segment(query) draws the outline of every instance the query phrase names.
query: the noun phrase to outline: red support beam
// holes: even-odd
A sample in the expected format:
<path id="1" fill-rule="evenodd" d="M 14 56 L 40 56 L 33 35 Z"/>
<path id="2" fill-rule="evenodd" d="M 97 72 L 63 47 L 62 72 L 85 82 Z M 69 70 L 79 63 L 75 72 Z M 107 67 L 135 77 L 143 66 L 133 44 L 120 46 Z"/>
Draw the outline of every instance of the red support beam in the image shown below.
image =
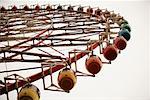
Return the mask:
<path id="1" fill-rule="evenodd" d="M 35 74 L 29 77 L 27 77 L 29 80 L 29 82 L 33 82 L 42 78 L 42 72 Z M 97 47 L 99 46 L 99 41 L 98 41 L 94 43 L 89 46 L 86 50 L 92 50 L 93 48 L 93 50 Z M 56 72 L 57 71 L 58 71 L 64 67 L 66 66 L 62 65 L 56 65 L 56 66 L 52 68 L 52 73 Z M 13 91 L 11 90 L 15 90 L 16 86 L 15 88 L 15 83 L 11 83 L 7 85 L 7 87 L 8 92 Z M 77 55 L 76 59 L 78 60 L 83 57 L 87 54 L 86 52 L 82 52 L 78 54 Z M 0 95 L 2 95 L 6 93 L 7 93 L 6 88 L 6 87 L 2 87 L 0 90 Z M 18 81 L 18 87 L 21 87 L 27 83 L 24 81 Z M 49 75 L 49 70 L 48 69 L 44 71 L 44 75 L 46 76 Z M 75 57 L 72 57 L 71 59 L 71 63 L 75 62 Z"/>

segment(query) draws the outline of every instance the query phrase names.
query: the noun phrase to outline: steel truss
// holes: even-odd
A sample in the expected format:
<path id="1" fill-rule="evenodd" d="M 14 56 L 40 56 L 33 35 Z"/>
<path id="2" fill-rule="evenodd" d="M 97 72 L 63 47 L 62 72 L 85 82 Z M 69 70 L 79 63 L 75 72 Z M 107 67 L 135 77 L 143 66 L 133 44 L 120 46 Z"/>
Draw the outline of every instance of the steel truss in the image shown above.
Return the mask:
<path id="1" fill-rule="evenodd" d="M 125 19 L 118 14 L 116 14 L 112 11 L 108 11 L 107 9 L 103 9 L 86 7 L 65 5 L 45 5 L 41 6 L 35 5 L 29 6 L 21 6 L 18 8 L 15 6 L 10 7 L 7 9 L 1 6 L 0 13 L 0 63 L 7 62 L 32 62 L 41 63 L 41 67 L 37 67 L 22 69 L 16 68 L 16 70 L 1 71 L 0 73 L 12 72 L 28 70 L 40 68 L 43 70 L 36 74 L 30 76 L 26 78 L 24 78 L 16 74 L 12 74 L 16 77 L 14 78 L 9 78 L 10 76 L 4 78 L 5 82 L 1 82 L 0 95 L 7 94 L 7 99 L 9 99 L 8 93 L 13 90 L 17 90 L 28 82 L 30 83 L 42 78 L 45 84 L 44 78 L 48 75 L 52 77 L 52 73 L 53 73 L 67 66 L 71 66 L 72 63 L 76 63 L 79 59 L 87 55 L 93 54 L 95 48 L 99 47 L 101 55 L 106 44 L 112 44 L 114 38 L 118 36 L 118 32 L 120 29 L 120 22 Z M 72 51 L 68 51 L 68 55 L 66 55 L 61 51 L 57 50 L 57 47 L 62 47 L 68 48 L 73 47 Z M 76 64 L 76 73 L 79 73 L 79 76 L 96 76 L 94 75 L 87 74 L 78 70 Z M 47 52 L 47 47 L 56 52 L 55 53 Z M 37 57 L 36 59 L 29 59 L 25 55 Z M 8 80 L 17 80 L 13 83 L 7 83 Z M 41 52 L 39 53 L 34 52 L 33 49 L 37 49 Z M 85 47 L 85 50 L 76 49 L 79 47 Z M 103 61 L 104 64 L 110 64 L 110 61 Z M 53 89 L 46 88 L 44 85 L 44 89 L 52 90 Z M 91 38 L 94 36 L 98 37 L 95 39 Z M 45 67 L 48 67 L 49 69 L 44 70 Z M 53 86 L 55 86 L 52 81 L 51 81 Z M 60 55 L 56 55 L 57 52 Z M 95 13 L 92 12 L 95 11 Z"/>

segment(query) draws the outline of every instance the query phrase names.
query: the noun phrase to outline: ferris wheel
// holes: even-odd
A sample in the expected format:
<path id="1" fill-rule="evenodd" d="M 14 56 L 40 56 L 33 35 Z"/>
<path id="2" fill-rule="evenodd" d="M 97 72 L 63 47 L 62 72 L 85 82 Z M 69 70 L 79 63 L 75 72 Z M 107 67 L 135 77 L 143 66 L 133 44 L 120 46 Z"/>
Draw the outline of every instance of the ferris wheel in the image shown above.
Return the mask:
<path id="1" fill-rule="evenodd" d="M 111 62 L 115 60 L 120 52 L 125 49 L 127 45 L 127 41 L 129 41 L 131 36 L 130 34 L 131 30 L 130 26 L 128 22 L 124 17 L 119 14 L 117 14 L 113 11 L 110 11 L 106 9 L 101 9 L 97 7 L 93 8 L 89 6 L 71 5 L 30 5 L 32 6 L 24 5 L 18 6 L 9 6 L 8 8 L 2 7 L 0 9 L 0 63 L 6 64 L 6 70 L 0 70 L 0 74 L 8 74 L 0 80 L 0 95 L 6 94 L 7 100 L 10 100 L 9 96 L 9 92 L 14 90 L 18 91 L 17 92 L 16 100 L 40 100 L 40 91 L 37 86 L 33 85 L 32 82 L 42 79 L 44 91 L 45 90 L 63 92 L 69 93 L 72 88 L 74 87 L 77 82 L 77 78 L 81 76 L 84 77 L 94 77 L 100 72 L 102 67 L 106 64 L 111 64 Z M 21 67 L 25 63 L 30 63 L 31 67 L 25 66 L 24 68 L 20 67 L 16 67 L 15 69 L 11 70 L 8 69 L 7 63 L 14 63 L 14 62 L 18 63 Z M 82 57 L 86 57 L 85 63 L 85 67 L 88 72 L 85 72 L 79 69 L 77 63 Z M 35 72 L 33 74 L 29 74 L 27 78 L 24 74 L 18 74 L 18 72 L 24 73 L 28 70 Z M 50 75 L 50 86 L 45 85 L 47 81 L 45 78 Z M 55 84 L 53 74 L 54 76 L 55 72 L 57 72 L 57 84 Z M 95 48 L 98 48 L 99 54 L 95 53 Z M 41 71 L 37 71 L 39 72 L 33 71 L 37 69 Z M 35 66 L 36 62 L 39 66 Z"/>

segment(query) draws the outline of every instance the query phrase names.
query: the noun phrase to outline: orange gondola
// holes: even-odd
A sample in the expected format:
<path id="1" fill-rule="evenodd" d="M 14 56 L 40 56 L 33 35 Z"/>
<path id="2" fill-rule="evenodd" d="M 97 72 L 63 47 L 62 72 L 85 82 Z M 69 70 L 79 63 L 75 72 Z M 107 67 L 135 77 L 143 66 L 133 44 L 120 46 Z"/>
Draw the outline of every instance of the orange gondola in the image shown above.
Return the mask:
<path id="1" fill-rule="evenodd" d="M 59 72 L 58 79 L 58 83 L 61 88 L 65 91 L 68 91 L 72 89 L 76 83 L 77 79 L 76 75 L 74 71 L 68 68 L 67 68 L 63 69 L 63 70 Z"/>
<path id="2" fill-rule="evenodd" d="M 120 37 L 116 37 L 114 41 L 114 46 L 120 50 L 124 50 L 126 48 L 127 44 L 127 42 L 125 38 L 121 36 Z"/>
<path id="3" fill-rule="evenodd" d="M 116 59 L 117 55 L 118 55 L 117 50 L 114 46 L 115 45 L 109 45 L 103 50 L 103 54 L 106 59 L 111 61 Z"/>
<path id="4" fill-rule="evenodd" d="M 97 56 L 95 55 L 91 55 L 90 57 L 86 59 L 86 64 L 85 62 L 86 68 L 89 72 L 93 74 L 97 74 L 101 69 L 102 67 L 102 63 L 101 59 Z"/>
<path id="5" fill-rule="evenodd" d="M 40 100 L 40 92 L 38 88 L 36 86 L 29 83 L 29 84 L 24 85 L 21 89 L 18 95 L 18 100 Z"/>

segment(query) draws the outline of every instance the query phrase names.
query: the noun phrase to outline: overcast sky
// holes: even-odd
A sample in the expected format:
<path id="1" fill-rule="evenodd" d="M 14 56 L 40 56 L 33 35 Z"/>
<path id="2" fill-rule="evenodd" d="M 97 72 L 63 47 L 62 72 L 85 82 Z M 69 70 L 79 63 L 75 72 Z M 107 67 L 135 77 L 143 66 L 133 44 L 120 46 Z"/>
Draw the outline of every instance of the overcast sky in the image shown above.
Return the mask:
<path id="1" fill-rule="evenodd" d="M 128 1 L 124 0 L 121 2 L 117 2 L 122 0 L 87 0 L 0 0 L 0 6 L 19 5 L 29 4 L 27 5 L 35 4 L 43 5 L 44 4 L 65 4 L 89 6 L 89 5 L 93 7 L 107 8 L 109 10 L 114 10 L 116 14 L 117 13 L 120 13 L 124 18 L 128 20 L 131 26 L 132 30 L 131 35 L 131 39 L 128 43 L 127 48 L 118 56 L 116 60 L 111 63 L 113 64 L 107 65 L 103 65 L 102 71 L 98 74 L 97 74 L 95 78 L 88 77 L 84 78 L 80 77 L 78 78 L 77 83 L 70 93 L 64 93 L 48 91 L 44 91 L 42 85 L 42 80 L 37 80 L 39 81 L 32 83 L 39 87 L 41 91 L 41 99 L 39 100 L 68 100 L 72 99 L 105 100 L 150 100 L 150 75 L 149 71 L 150 71 L 148 60 L 149 61 L 149 50 L 150 37 L 149 39 L 150 30 L 147 30 L 150 28 L 150 24 L 148 24 L 148 20 L 150 23 L 150 6 L 149 9 L 150 3 L 150 2 L 146 1 L 134 0 L 133 1 L 127 0 Z M 11 93 L 10 91 L 10 100 L 16 100 L 16 91 L 12 91 Z M 81 59 L 78 63 L 79 63 L 80 67 L 85 67 L 84 63 L 85 58 Z M 1 97 L 0 95 L 0 100 L 6 100 L 6 96 L 2 95 Z M 99 55 L 98 50 L 98 48 L 95 52 Z M 0 79 L 4 78 L 3 77 L 0 73 Z M 0 64 L 0 66 L 5 66 L 1 64 Z"/>

